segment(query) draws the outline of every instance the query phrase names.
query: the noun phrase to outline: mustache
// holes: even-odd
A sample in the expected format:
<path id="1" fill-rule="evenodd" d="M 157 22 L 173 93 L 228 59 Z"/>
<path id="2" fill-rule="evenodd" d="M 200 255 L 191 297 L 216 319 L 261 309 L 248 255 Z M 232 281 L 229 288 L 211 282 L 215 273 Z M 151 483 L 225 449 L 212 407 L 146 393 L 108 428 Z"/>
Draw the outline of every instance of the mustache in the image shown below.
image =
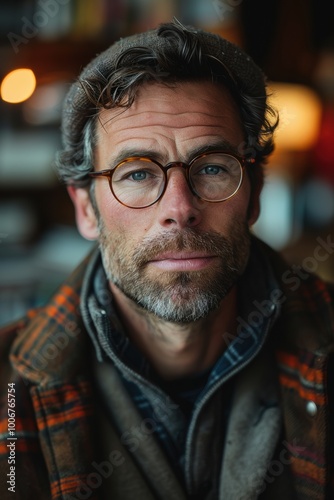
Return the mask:
<path id="1" fill-rule="evenodd" d="M 234 249 L 229 240 L 220 234 L 215 232 L 202 232 L 187 228 L 181 231 L 175 231 L 161 234 L 151 238 L 145 238 L 141 243 L 140 247 L 137 248 L 133 254 L 133 260 L 137 266 L 142 266 L 163 252 L 170 251 L 196 251 L 205 252 L 211 255 L 224 256 L 227 251 L 233 253 Z"/>

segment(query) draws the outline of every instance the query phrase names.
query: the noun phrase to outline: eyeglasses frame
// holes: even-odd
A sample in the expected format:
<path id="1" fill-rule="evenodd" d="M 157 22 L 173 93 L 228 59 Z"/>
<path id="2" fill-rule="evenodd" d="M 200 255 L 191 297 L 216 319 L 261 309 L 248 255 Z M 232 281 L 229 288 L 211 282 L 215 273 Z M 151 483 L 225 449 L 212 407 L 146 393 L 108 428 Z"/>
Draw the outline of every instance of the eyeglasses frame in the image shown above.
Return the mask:
<path id="1" fill-rule="evenodd" d="M 108 178 L 110 190 L 117 201 L 124 206 L 128 208 L 138 209 L 147 208 L 158 202 L 163 196 L 167 188 L 168 182 L 167 174 L 168 170 L 174 167 L 184 168 L 186 176 L 186 180 L 191 192 L 201 200 L 211 203 L 218 203 L 226 201 L 233 197 L 239 190 L 242 184 L 244 175 L 244 169 L 246 165 L 255 163 L 255 159 L 237 155 L 228 151 L 217 150 L 200 154 L 194 157 L 189 163 L 178 161 L 174 161 L 170 162 L 164 166 L 156 160 L 147 157 L 135 156 L 129 157 L 122 160 L 113 168 L 88 173 L 88 176 L 94 179 L 102 177 Z M 131 162 L 135 160 L 144 161 L 156 164 L 162 171 L 164 176 L 164 186 L 162 191 L 155 201 L 147 205 L 140 207 L 132 207 L 119 200 L 114 191 L 112 185 L 112 178 L 116 170 L 125 163 Z M 216 154 L 223 154 L 232 157 L 238 161 L 240 167 L 241 175 L 239 183 L 234 192 L 229 196 L 221 200 L 207 200 L 199 195 L 191 184 L 189 174 L 191 168 L 195 161 L 210 155 L 214 155 Z"/>

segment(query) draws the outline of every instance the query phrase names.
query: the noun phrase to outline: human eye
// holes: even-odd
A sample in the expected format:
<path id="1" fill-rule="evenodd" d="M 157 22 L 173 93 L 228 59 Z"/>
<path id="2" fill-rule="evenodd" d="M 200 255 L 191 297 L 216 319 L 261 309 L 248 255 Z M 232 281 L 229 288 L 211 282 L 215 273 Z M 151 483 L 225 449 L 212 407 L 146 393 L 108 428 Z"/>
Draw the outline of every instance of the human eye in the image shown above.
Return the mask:
<path id="1" fill-rule="evenodd" d="M 199 176 L 200 175 L 205 175 L 216 176 L 220 174 L 222 174 L 226 171 L 223 166 L 214 164 L 208 164 L 203 167 L 197 172 Z"/>
<path id="2" fill-rule="evenodd" d="M 237 159 L 230 155 L 224 154 L 213 154 L 207 156 L 204 158 L 200 158 L 193 163 L 192 168 L 192 175 L 197 176 L 203 179 L 224 181 L 229 179 L 229 178 L 238 176 L 240 172 L 239 164 Z"/>
<path id="3" fill-rule="evenodd" d="M 156 178 L 159 173 L 159 170 L 156 165 L 152 164 L 151 166 L 148 162 L 141 161 L 136 162 L 131 162 L 123 164 L 119 167 L 116 170 L 113 177 L 113 182 L 123 183 L 144 184 L 152 181 Z"/>
<path id="4" fill-rule="evenodd" d="M 125 178 L 136 182 L 142 182 L 149 179 L 151 175 L 148 171 L 142 170 L 137 170 L 127 174 Z"/>

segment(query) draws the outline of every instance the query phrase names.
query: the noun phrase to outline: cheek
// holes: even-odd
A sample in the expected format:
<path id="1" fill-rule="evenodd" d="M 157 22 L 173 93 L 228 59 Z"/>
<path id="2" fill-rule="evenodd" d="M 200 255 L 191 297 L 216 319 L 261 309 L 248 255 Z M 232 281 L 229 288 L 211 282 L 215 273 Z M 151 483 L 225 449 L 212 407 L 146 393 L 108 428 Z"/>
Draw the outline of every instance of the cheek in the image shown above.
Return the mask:
<path id="1" fill-rule="evenodd" d="M 108 182 L 103 180 L 96 185 L 95 192 L 95 196 L 100 216 L 105 227 L 109 228 L 119 219 L 119 215 L 117 213 L 120 204 L 115 200 L 110 190 Z"/>
<path id="2" fill-rule="evenodd" d="M 96 197 L 101 219 L 102 219 L 104 226 L 111 237 L 122 235 L 123 239 L 126 241 L 136 240 L 136 235 L 146 233 L 149 226 L 145 212 L 145 209 L 137 210 L 128 208 L 124 206 L 115 199 L 109 189 L 107 184 L 107 191 L 104 186 L 96 190 Z"/>
<path id="3" fill-rule="evenodd" d="M 235 196 L 226 201 L 212 206 L 211 221 L 214 221 L 215 225 L 221 228 L 229 228 L 233 225 L 235 220 L 247 222 L 248 220 L 248 214 L 250 199 L 250 186 L 247 179 Z"/>

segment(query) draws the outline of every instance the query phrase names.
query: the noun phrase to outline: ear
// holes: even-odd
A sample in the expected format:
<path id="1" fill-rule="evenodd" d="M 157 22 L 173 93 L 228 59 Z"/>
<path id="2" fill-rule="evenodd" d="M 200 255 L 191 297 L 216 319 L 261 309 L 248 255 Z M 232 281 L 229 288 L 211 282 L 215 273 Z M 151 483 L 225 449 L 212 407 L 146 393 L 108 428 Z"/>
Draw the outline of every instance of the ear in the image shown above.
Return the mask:
<path id="1" fill-rule="evenodd" d="M 98 221 L 95 214 L 90 198 L 89 194 L 89 190 L 84 188 L 77 188 L 73 186 L 68 186 L 67 189 L 70 197 L 73 203 L 75 208 L 76 220 L 77 226 L 80 233 L 83 237 L 89 240 L 94 240 L 98 239 L 99 234 L 98 225 Z"/>

